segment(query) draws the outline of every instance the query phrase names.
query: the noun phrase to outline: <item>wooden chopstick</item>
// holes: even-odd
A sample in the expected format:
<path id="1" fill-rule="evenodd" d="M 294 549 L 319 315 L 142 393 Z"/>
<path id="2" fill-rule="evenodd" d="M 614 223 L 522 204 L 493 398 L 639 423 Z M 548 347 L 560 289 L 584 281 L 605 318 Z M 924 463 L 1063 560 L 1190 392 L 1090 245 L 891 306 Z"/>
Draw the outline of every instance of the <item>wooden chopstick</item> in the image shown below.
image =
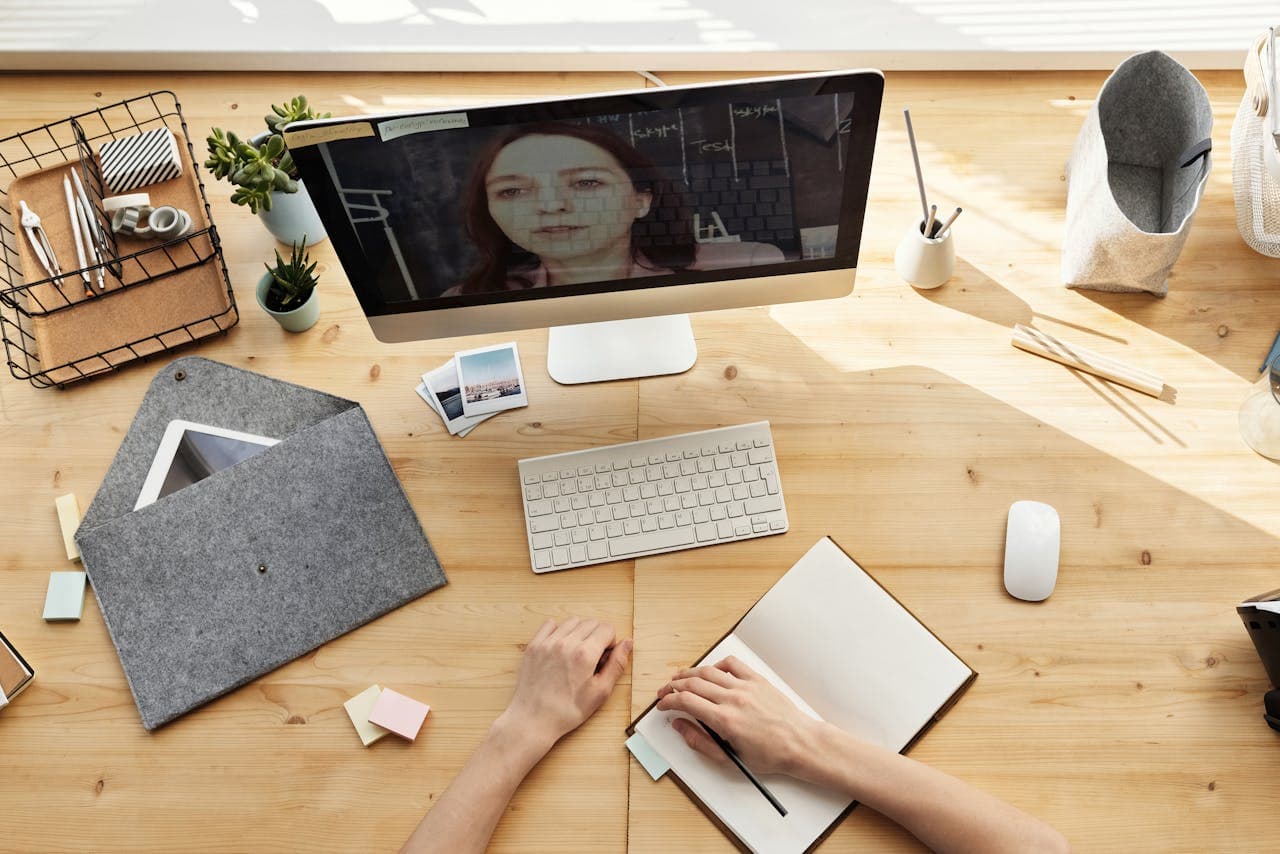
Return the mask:
<path id="1" fill-rule="evenodd" d="M 1012 342 L 1015 347 L 1146 394 L 1171 401 L 1176 397 L 1176 391 L 1170 387 L 1157 375 L 1079 346 L 1067 344 L 1044 332 L 1021 324 L 1015 324 Z"/>

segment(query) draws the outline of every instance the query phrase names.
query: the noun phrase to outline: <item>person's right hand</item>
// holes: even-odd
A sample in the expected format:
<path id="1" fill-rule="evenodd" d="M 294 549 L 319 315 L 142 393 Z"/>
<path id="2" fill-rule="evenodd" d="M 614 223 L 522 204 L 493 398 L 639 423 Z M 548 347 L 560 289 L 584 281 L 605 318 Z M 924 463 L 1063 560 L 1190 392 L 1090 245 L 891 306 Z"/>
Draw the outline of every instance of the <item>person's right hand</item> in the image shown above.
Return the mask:
<path id="1" fill-rule="evenodd" d="M 714 666 L 709 665 L 683 670 L 658 692 L 658 710 L 682 712 L 711 727 L 726 741 L 754 773 L 794 773 L 810 753 L 819 722 L 807 715 L 767 680 L 731 655 Z M 728 758 L 702 727 L 686 719 L 678 718 L 671 723 L 692 749 L 712 759 L 728 762 Z"/>

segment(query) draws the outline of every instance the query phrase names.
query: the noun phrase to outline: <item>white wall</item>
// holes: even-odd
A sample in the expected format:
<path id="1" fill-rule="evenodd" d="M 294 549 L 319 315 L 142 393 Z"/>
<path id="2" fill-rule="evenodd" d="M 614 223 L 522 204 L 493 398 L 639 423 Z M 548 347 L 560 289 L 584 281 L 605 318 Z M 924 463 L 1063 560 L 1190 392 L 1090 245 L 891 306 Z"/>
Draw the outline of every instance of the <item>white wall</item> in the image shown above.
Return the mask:
<path id="1" fill-rule="evenodd" d="M 1280 24 L 1280 3 L 1249 0 L 739 0 L 0 0 L 0 69 L 234 68 L 411 70 L 754 69 L 822 69 L 865 65 L 886 68 L 1108 68 L 1139 49 L 1163 48 L 1193 68 L 1240 68 L 1247 44 L 1270 23 Z"/>

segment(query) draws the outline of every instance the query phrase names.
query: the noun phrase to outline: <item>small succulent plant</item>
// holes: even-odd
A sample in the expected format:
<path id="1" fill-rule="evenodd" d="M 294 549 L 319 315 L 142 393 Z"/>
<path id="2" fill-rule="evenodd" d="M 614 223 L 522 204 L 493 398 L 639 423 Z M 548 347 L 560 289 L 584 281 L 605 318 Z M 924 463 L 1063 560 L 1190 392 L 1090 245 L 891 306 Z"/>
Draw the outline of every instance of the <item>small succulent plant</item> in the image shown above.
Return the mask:
<path id="1" fill-rule="evenodd" d="M 309 256 L 305 248 L 305 234 L 302 242 L 292 244 L 291 257 L 286 263 L 277 249 L 275 253 L 276 263 L 264 265 L 273 278 L 265 295 L 265 303 L 272 311 L 281 312 L 291 311 L 303 305 L 307 301 L 318 282 L 315 272 L 317 264 L 309 261 Z"/>
<path id="2" fill-rule="evenodd" d="M 237 187 L 230 198 L 234 203 L 248 206 L 253 213 L 272 209 L 272 191 L 295 193 L 298 189 L 296 168 L 284 142 L 282 131 L 288 123 L 299 120 L 330 117 L 330 113 L 314 113 L 304 96 L 299 95 L 287 103 L 271 106 L 272 113 L 263 117 L 269 134 L 259 145 L 240 138 L 237 134 L 215 127 L 207 140 L 209 156 L 204 165 L 216 178 L 228 180 Z"/>

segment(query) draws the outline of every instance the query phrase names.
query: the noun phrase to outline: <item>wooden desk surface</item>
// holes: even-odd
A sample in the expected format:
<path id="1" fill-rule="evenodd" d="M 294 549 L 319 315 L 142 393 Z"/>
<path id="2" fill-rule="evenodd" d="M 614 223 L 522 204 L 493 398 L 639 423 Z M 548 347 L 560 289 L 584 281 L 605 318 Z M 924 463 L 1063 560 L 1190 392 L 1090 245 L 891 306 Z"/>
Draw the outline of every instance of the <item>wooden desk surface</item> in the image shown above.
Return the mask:
<path id="1" fill-rule="evenodd" d="M 320 324 L 302 336 L 285 334 L 255 306 L 251 288 L 275 243 L 249 213 L 230 204 L 227 184 L 208 184 L 243 320 L 226 338 L 186 350 L 362 401 L 448 572 L 451 584 L 152 734 L 144 733 L 99 612 L 90 601 L 79 624 L 45 624 L 40 616 L 49 570 L 67 569 L 52 503 L 66 491 L 89 503 L 158 363 L 57 392 L 1 379 L 0 626 L 39 671 L 34 686 L 0 715 L 0 798 L 7 821 L 0 848 L 159 851 L 186 848 L 385 850 L 397 846 L 456 772 L 508 697 L 521 647 L 544 617 L 578 613 L 609 619 L 638 640 L 633 669 L 599 715 L 559 746 L 519 792 L 494 838 L 494 851 L 728 851 L 727 842 L 668 780 L 653 784 L 624 753 L 621 730 L 671 672 L 701 652 L 817 538 L 830 533 L 981 673 L 972 690 L 912 754 L 1056 824 L 1080 850 L 1258 850 L 1270 839 L 1275 736 L 1260 719 L 1266 677 L 1233 609 L 1242 598 L 1277 586 L 1277 468 L 1242 444 L 1236 415 L 1280 321 L 1279 263 L 1250 252 L 1234 228 L 1228 133 L 1244 86 L 1237 73 L 1203 73 L 1214 106 L 1216 158 L 1207 193 L 1166 299 L 1070 292 L 1058 283 L 1065 186 L 1061 167 L 1104 74 L 1076 73 L 892 74 L 888 82 L 856 293 L 844 300 L 695 315 L 700 360 L 686 375 L 571 389 L 547 378 L 543 331 L 384 347 L 373 339 L 327 243 L 314 251 L 327 267 Z M 772 420 L 793 529 L 780 537 L 541 577 L 529 573 L 513 473 L 517 458 L 761 418 Z M 0 75 L 0 137 L 160 87 L 177 91 L 194 137 L 215 125 L 251 131 L 269 104 L 298 92 L 337 114 L 634 87 L 633 75 Z M 489 421 L 465 440 L 452 440 L 411 391 L 418 375 L 462 348 L 515 338 L 521 345 L 532 405 Z M 966 207 L 956 227 L 957 277 L 937 292 L 914 292 L 894 275 L 891 253 L 918 204 L 899 110 L 912 106 L 926 179 L 940 208 Z M 1044 604 L 1017 603 L 1002 592 L 999 570 L 1007 505 L 1022 497 L 1052 502 L 1063 516 L 1062 564 L 1057 592 Z M 1159 372 L 1179 391 L 1176 406 L 1104 384 L 1010 348 L 1010 326 L 1032 320 L 1050 332 Z M 340 703 L 372 682 L 396 687 L 433 705 L 420 741 L 360 748 Z M 914 840 L 867 809 L 856 810 L 822 850 L 916 850 Z"/>

